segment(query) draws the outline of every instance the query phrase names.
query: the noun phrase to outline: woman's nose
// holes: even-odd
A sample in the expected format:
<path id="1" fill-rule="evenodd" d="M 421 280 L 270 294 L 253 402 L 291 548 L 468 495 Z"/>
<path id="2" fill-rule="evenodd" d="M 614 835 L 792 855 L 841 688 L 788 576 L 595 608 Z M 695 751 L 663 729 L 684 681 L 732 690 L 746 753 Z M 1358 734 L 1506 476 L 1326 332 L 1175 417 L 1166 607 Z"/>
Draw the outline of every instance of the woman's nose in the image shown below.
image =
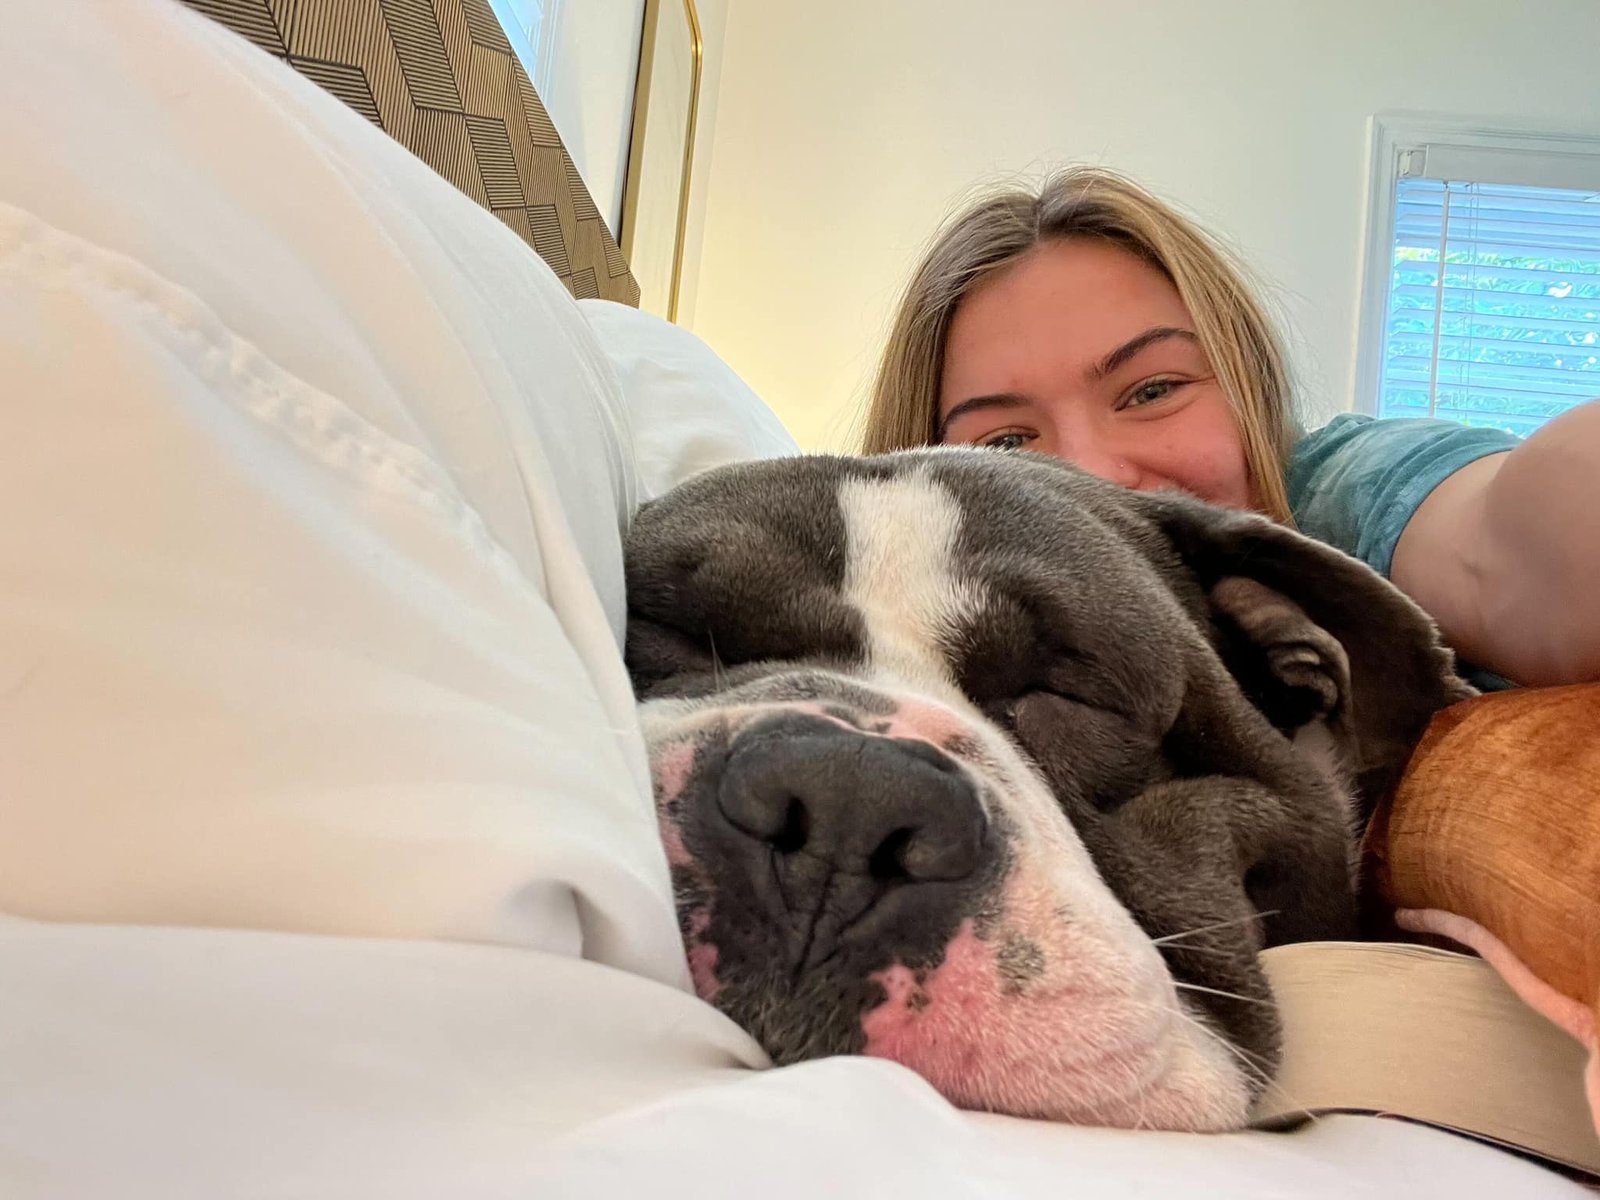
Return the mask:
<path id="1" fill-rule="evenodd" d="M 1098 478 L 1132 489 L 1138 488 L 1143 474 L 1138 467 L 1117 449 L 1098 437 L 1073 438 L 1070 445 L 1062 447 L 1061 457 Z"/>

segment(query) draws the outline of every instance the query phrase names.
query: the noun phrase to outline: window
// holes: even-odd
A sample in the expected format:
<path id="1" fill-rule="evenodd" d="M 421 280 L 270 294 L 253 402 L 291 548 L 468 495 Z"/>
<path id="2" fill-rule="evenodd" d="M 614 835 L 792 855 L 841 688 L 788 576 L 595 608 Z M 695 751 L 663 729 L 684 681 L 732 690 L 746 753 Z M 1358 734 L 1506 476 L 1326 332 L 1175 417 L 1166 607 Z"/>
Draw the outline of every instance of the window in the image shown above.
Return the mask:
<path id="1" fill-rule="evenodd" d="M 558 5 L 551 0 L 490 0 L 491 6 L 536 90 L 544 98 L 551 82 L 551 66 L 557 35 L 557 14 L 553 11 Z"/>
<path id="2" fill-rule="evenodd" d="M 1521 135 L 1431 124 L 1426 127 L 1381 119 L 1375 123 L 1374 189 L 1359 377 L 1364 410 L 1381 416 L 1438 416 L 1526 435 L 1550 418 L 1600 394 L 1600 141 L 1551 135 Z"/>

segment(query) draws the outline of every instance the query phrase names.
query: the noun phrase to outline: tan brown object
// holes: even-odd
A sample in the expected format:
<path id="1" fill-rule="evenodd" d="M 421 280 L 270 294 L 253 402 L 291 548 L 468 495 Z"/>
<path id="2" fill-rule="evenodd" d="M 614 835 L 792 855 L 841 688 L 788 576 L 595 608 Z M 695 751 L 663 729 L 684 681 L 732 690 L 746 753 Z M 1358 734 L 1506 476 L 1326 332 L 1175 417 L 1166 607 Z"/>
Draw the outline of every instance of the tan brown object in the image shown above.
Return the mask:
<path id="1" fill-rule="evenodd" d="M 1456 913 L 1493 934 L 1541 983 L 1582 1006 L 1591 1022 L 1600 1020 L 1600 683 L 1554 688 L 1516 690 L 1477 697 L 1441 711 L 1430 724 L 1392 798 L 1377 811 L 1366 835 L 1370 883 L 1393 908 Z"/>

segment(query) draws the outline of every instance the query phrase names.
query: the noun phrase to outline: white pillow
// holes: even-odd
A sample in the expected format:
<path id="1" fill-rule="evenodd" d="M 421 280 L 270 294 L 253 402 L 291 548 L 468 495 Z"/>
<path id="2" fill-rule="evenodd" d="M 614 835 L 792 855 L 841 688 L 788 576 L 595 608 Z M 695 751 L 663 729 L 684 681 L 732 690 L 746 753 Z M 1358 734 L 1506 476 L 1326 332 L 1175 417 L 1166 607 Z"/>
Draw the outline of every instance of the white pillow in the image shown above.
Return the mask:
<path id="1" fill-rule="evenodd" d="M 583 300 L 578 305 L 616 368 L 631 425 L 641 501 L 653 499 L 697 472 L 734 462 L 799 454 L 799 447 L 769 407 L 700 339 L 691 332 L 648 313 L 606 300 Z"/>
<path id="2" fill-rule="evenodd" d="M 49 920 L 222 926 L 504 943 L 587 957 L 680 985 L 685 974 L 632 698 L 618 650 L 623 616 L 620 532 L 637 500 L 616 377 L 576 306 L 547 267 L 510 231 L 350 108 L 211 20 L 175 3 L 22 7 L 0 45 L 0 432 L 5 444 L 0 531 L 0 910 Z"/>

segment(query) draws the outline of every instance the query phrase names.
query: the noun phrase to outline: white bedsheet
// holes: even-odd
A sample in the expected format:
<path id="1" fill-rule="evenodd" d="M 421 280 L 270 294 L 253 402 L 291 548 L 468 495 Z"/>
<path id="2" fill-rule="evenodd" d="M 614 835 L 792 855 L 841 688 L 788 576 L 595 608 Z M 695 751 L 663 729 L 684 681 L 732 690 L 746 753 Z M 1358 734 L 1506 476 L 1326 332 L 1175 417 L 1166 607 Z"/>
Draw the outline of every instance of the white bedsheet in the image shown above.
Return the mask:
<path id="1" fill-rule="evenodd" d="M 1422 1128 L 1350 1118 L 1297 1135 L 1206 1138 L 1061 1128 L 957 1113 L 902 1068 L 853 1058 L 772 1071 L 749 1039 L 689 993 L 618 642 L 622 610 L 618 531 L 648 481 L 636 461 L 626 396 L 603 345 L 552 276 L 510 233 L 355 115 L 292 73 L 170 0 L 64 1 L 11 8 L 0 48 L 0 905 L 0 1121 L 0 1197 L 814 1196 L 1555 1196 L 1584 1194 L 1515 1159 Z"/>
<path id="2" fill-rule="evenodd" d="M 1211 1137 L 1080 1129 L 956 1113 L 911 1073 L 886 1062 L 841 1058 L 770 1071 L 740 1070 L 744 1038 L 681 991 L 579 960 L 512 948 L 235 931 L 70 926 L 0 921 L 0 1065 L 0 1195 L 171 1200 L 228 1196 L 317 1198 L 703 1197 L 1218 1197 L 1432 1198 L 1581 1196 L 1587 1194 L 1509 1156 L 1427 1129 L 1358 1117 L 1328 1118 L 1303 1134 Z"/>

